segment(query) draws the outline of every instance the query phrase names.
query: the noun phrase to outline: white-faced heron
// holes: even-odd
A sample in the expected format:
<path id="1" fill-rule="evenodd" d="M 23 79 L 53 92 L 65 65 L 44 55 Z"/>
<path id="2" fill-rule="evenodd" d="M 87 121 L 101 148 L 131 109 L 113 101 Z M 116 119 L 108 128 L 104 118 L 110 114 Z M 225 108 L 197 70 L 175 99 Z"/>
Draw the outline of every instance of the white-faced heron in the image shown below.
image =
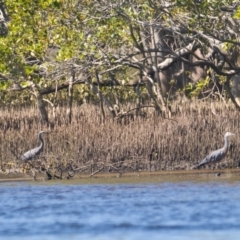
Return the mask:
<path id="1" fill-rule="evenodd" d="M 229 136 L 233 136 L 236 135 L 230 132 L 226 132 L 224 135 L 224 146 L 221 148 L 212 152 L 199 163 L 197 167 L 200 168 L 202 166 L 206 165 L 215 164 L 221 161 L 226 155 L 228 151 L 228 141 L 227 137 Z"/>
<path id="2" fill-rule="evenodd" d="M 20 156 L 20 160 L 25 161 L 27 161 L 35 158 L 40 154 L 43 149 L 44 145 L 44 142 L 42 138 L 42 133 L 44 133 L 44 131 L 40 131 L 38 134 L 38 138 L 40 142 L 40 145 L 37 147 L 28 151 L 22 155 Z"/>

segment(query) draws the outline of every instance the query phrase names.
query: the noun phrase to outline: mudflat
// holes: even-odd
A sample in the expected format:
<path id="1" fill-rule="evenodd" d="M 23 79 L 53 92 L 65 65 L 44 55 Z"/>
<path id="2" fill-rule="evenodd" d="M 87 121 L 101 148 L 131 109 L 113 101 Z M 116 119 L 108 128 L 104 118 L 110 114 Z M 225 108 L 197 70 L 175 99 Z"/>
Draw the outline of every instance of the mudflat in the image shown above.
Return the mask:
<path id="1" fill-rule="evenodd" d="M 225 169 L 221 170 L 215 169 L 217 170 L 190 170 L 188 171 L 184 170 L 166 171 L 144 172 L 130 172 L 122 174 L 114 173 L 98 173 L 93 176 L 89 174 L 84 174 L 80 173 L 76 174 L 73 178 L 69 179 L 64 178 L 62 179 L 57 179 L 47 180 L 47 179 L 44 173 L 40 173 L 36 174 L 35 178 L 29 174 L 19 173 L 11 173 L 7 174 L 3 173 L 0 173 L 0 182 L 10 182 L 29 181 L 54 183 L 58 182 L 69 183 L 89 184 L 102 183 L 127 183 L 156 182 L 170 182 L 193 181 L 223 181 L 240 181 L 240 169 Z"/>

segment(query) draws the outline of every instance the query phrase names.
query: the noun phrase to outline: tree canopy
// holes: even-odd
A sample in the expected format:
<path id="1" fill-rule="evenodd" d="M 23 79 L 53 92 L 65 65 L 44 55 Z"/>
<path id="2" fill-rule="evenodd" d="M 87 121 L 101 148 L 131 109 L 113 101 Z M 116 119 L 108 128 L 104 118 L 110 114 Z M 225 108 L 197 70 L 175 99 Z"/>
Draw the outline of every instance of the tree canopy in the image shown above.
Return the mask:
<path id="1" fill-rule="evenodd" d="M 119 103 L 118 99 L 133 93 L 136 99 L 141 99 L 143 91 L 142 85 L 153 101 L 157 110 L 161 112 L 167 111 L 168 100 L 174 99 L 175 93 L 179 89 L 190 96 L 198 96 L 205 93 L 210 94 L 224 86 L 228 92 L 230 97 L 238 107 L 238 94 L 230 89 L 232 78 L 236 79 L 234 87 L 238 85 L 240 69 L 239 53 L 240 39 L 240 1 L 228 0 L 224 1 L 212 0 L 172 0 L 162 1 L 150 0 L 146 1 L 140 0 L 105 0 L 101 1 L 91 0 L 40 0 L 36 1 L 26 0 L 5 0 L 4 7 L 0 16 L 5 27 L 7 22 L 7 29 L 0 39 L 0 91 L 5 92 L 0 99 L 1 102 L 11 101 L 10 95 L 22 94 L 37 99 L 41 113 L 44 114 L 44 100 L 55 101 L 57 94 L 64 89 L 68 89 L 68 99 L 70 103 L 77 86 L 77 97 L 82 99 L 93 95 L 100 99 L 114 115 L 114 105 Z M 112 93 L 114 100 L 108 97 L 108 92 Z M 125 87 L 131 87 L 131 91 L 125 91 Z M 0 7 L 4 2 L 0 1 Z"/>

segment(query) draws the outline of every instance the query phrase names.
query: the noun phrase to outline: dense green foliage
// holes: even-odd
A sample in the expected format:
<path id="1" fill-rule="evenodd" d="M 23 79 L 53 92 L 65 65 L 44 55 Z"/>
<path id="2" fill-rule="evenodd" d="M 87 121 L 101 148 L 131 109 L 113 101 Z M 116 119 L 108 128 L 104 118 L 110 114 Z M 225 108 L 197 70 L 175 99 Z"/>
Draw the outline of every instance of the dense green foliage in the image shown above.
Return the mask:
<path id="1" fill-rule="evenodd" d="M 187 54 L 194 52 L 197 47 L 202 51 L 203 56 L 208 55 L 209 49 L 219 48 L 215 51 L 224 56 L 229 69 L 239 73 L 238 60 L 233 60 L 229 57 L 239 46 L 239 39 L 234 32 L 239 23 L 240 11 L 238 1 L 177 0 L 167 1 L 163 4 L 156 0 L 146 1 L 130 1 L 106 0 L 102 1 L 88 0 L 84 1 L 76 0 L 40 0 L 36 1 L 26 0 L 5 0 L 5 4 L 11 19 L 8 24 L 8 35 L 0 40 L 0 91 L 13 90 L 1 95 L 1 101 L 6 103 L 22 96 L 22 101 L 30 101 L 33 82 L 42 94 L 51 100 L 57 97 L 57 92 L 67 89 L 69 80 L 74 71 L 75 83 L 74 94 L 75 98 L 82 99 L 94 95 L 98 97 L 98 93 L 87 86 L 97 82 L 96 74 L 99 74 L 100 81 L 97 85 L 106 96 L 110 93 L 124 99 L 136 97 L 135 93 L 130 89 L 124 87 L 128 85 L 136 87 L 140 77 L 151 71 L 152 66 L 159 66 L 159 72 L 172 68 L 171 63 L 163 67 L 159 65 L 176 51 L 185 48 L 191 41 L 195 43 Z M 199 63 L 200 67 L 215 65 L 218 69 L 213 68 L 213 72 L 199 78 L 199 82 L 189 82 L 185 87 L 190 96 L 198 96 L 201 92 L 212 88 L 213 84 L 211 80 L 214 74 L 214 79 L 219 76 L 231 74 L 208 59 L 196 59 L 204 61 Z M 162 39 L 155 39 L 156 31 L 164 32 Z M 163 41 L 163 47 L 156 52 L 157 41 Z M 192 69 L 185 69 L 184 77 L 188 78 Z M 229 31 L 228 20 L 234 26 Z M 171 81 L 175 76 L 171 75 L 167 81 Z M 214 39 L 219 42 L 213 44 Z M 67 95 L 62 93 L 61 98 Z M 182 61 L 188 62 L 187 58 Z"/>

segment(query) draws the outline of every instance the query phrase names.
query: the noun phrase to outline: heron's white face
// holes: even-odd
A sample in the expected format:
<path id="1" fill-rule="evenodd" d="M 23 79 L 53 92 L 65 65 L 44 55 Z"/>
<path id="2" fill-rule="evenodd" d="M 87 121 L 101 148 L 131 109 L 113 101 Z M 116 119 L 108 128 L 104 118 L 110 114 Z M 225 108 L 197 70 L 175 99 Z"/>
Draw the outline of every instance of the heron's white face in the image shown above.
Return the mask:
<path id="1" fill-rule="evenodd" d="M 228 138 L 228 136 L 234 136 L 237 135 L 230 132 L 228 132 L 225 134 Z"/>
<path id="2" fill-rule="evenodd" d="M 41 131 L 39 132 L 38 133 L 38 134 L 47 133 L 45 131 Z"/>

